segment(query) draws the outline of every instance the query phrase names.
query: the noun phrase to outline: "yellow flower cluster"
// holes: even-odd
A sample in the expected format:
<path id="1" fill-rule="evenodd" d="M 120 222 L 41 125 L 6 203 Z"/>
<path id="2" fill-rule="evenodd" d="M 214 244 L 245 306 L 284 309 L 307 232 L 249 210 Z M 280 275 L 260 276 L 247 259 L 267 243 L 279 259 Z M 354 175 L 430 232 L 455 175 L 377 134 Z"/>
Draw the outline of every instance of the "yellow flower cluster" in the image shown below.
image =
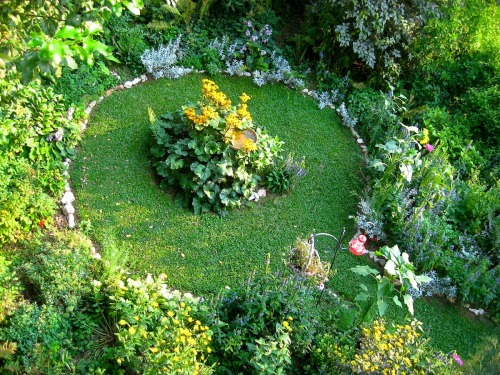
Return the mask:
<path id="1" fill-rule="evenodd" d="M 204 98 L 217 107 L 221 107 L 223 109 L 229 109 L 231 105 L 231 101 L 223 92 L 217 91 L 219 87 L 212 81 L 207 79 L 202 79 L 202 89 L 204 96 Z"/>
<path id="2" fill-rule="evenodd" d="M 350 364 L 354 372 L 360 372 L 372 374 L 394 375 L 415 374 L 424 374 L 424 370 L 419 368 L 418 364 L 420 360 L 418 355 L 423 351 L 419 348 L 426 344 L 426 340 L 421 339 L 421 334 L 417 331 L 422 331 L 422 323 L 415 320 L 408 324 L 404 325 L 396 325 L 396 330 L 392 333 L 387 330 L 383 320 L 376 320 L 371 327 L 363 329 L 363 334 L 360 347 Z"/>
<path id="3" fill-rule="evenodd" d="M 245 119 L 249 121 L 252 120 L 250 113 L 247 108 L 247 104 L 243 103 L 244 104 L 239 104 L 238 108 L 237 113 L 240 119 Z"/>
<path id="4" fill-rule="evenodd" d="M 241 129 L 242 125 L 242 124 L 241 120 L 234 114 L 232 113 L 228 115 L 225 120 L 226 120 L 227 128 L 232 129 Z"/>
<path id="5" fill-rule="evenodd" d="M 161 283 L 161 279 L 157 281 L 151 279 L 144 281 L 123 278 L 116 281 L 115 292 L 120 297 L 117 303 L 125 305 L 120 309 L 121 317 L 117 322 L 118 330 L 118 342 L 128 351 L 127 356 L 140 357 L 145 372 L 159 374 L 170 374 L 174 373 L 193 374 L 205 373 L 207 367 L 204 362 L 207 355 L 213 351 L 210 347 L 212 333 L 208 327 L 191 316 L 192 308 L 190 304 L 197 303 L 195 298 L 191 295 L 169 290 Z M 115 359 L 120 366 L 127 366 L 127 357 L 123 356 Z M 135 342 L 131 347 L 128 342 Z"/>
<path id="6" fill-rule="evenodd" d="M 425 128 L 424 127 L 422 134 L 422 139 L 418 142 L 423 145 L 428 144 L 430 140 L 429 135 L 429 130 Z"/>
<path id="7" fill-rule="evenodd" d="M 191 121 L 195 124 L 198 125 L 203 125 L 208 121 L 217 117 L 218 117 L 218 113 L 210 107 L 206 106 L 203 106 L 201 110 L 201 114 L 199 116 L 196 112 L 195 108 L 190 107 L 184 110 L 184 115 Z"/>
<path id="8" fill-rule="evenodd" d="M 251 152 L 257 150 L 257 147 L 255 143 L 252 139 L 248 139 L 244 141 L 243 149 L 247 152 Z"/>

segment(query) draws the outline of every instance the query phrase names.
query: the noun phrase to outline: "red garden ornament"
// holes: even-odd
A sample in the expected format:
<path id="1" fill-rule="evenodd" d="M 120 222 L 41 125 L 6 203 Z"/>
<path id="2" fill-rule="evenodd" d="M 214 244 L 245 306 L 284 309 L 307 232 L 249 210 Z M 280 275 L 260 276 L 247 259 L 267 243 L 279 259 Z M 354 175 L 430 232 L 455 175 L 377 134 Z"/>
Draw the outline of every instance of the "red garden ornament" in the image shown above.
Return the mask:
<path id="1" fill-rule="evenodd" d="M 349 250 L 353 255 L 360 256 L 366 253 L 367 251 L 364 245 L 367 239 L 365 235 L 360 235 L 356 238 L 353 238 L 349 243 Z"/>

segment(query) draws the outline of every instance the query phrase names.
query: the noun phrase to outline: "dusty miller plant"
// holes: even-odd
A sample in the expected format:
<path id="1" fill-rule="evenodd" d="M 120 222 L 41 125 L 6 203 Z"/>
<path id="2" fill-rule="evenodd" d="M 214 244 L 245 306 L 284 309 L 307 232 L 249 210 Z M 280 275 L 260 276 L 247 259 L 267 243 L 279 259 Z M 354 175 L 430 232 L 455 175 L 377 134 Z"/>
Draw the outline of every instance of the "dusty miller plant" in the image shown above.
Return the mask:
<path id="1" fill-rule="evenodd" d="M 171 78 L 178 78 L 186 74 L 190 73 L 193 69 L 179 66 L 176 65 L 180 59 L 182 61 L 183 53 L 181 46 L 181 39 L 182 35 L 179 35 L 176 39 L 172 39 L 167 46 L 161 46 L 156 49 L 146 50 L 141 56 L 141 60 L 147 71 L 150 74 L 156 79 L 164 77 Z"/>

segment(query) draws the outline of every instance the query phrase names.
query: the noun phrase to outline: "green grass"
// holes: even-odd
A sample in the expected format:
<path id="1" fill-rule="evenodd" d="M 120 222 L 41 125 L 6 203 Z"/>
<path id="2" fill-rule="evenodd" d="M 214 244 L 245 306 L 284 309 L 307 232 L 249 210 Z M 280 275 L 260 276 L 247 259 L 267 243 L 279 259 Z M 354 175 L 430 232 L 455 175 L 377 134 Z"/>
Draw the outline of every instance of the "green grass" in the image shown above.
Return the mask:
<path id="1" fill-rule="evenodd" d="M 195 101 L 201 97 L 201 76 L 190 76 L 177 81 L 159 80 L 116 93 L 97 107 L 86 132 L 72 172 L 73 183 L 76 189 L 78 213 L 82 218 L 90 218 L 98 242 L 111 239 L 121 249 L 127 252 L 128 266 L 139 272 L 166 273 L 173 287 L 200 293 L 213 292 L 226 285 L 233 286 L 247 278 L 252 269 L 263 267 L 267 253 L 271 253 L 272 267 L 281 267 L 283 255 L 299 236 L 304 236 L 313 231 L 338 233 L 343 226 L 353 228 L 347 217 L 356 211 L 355 192 L 360 190 L 357 176 L 361 168 L 360 153 L 348 129 L 341 126 L 332 110 L 318 110 L 315 102 L 280 85 L 257 87 L 248 79 L 218 78 L 215 82 L 235 101 L 243 91 L 253 97 L 248 106 L 256 123 L 266 128 L 271 135 L 278 135 L 285 143 L 286 149 L 306 158 L 307 174 L 290 194 L 262 201 L 247 208 L 232 211 L 224 220 L 213 214 L 198 216 L 175 205 L 171 196 L 160 190 L 154 172 L 149 163 L 149 147 L 152 137 L 148 121 L 147 109 L 150 105 L 157 115 L 178 108 L 188 100 Z"/>
<path id="2" fill-rule="evenodd" d="M 132 270 L 139 273 L 165 273 L 172 287 L 201 294 L 216 293 L 221 287 L 239 285 L 256 268 L 263 269 L 267 253 L 271 253 L 271 269 L 285 268 L 282 259 L 297 237 L 304 237 L 313 232 L 327 232 L 337 236 L 345 226 L 352 235 L 352 222 L 347 218 L 356 211 L 357 195 L 361 192 L 362 163 L 360 153 L 348 129 L 341 126 L 332 110 L 318 110 L 315 101 L 280 85 L 257 87 L 248 79 L 221 77 L 214 80 L 234 101 L 243 91 L 252 96 L 249 107 L 255 122 L 284 141 L 287 150 L 306 157 L 307 174 L 290 194 L 266 199 L 247 208 L 232 211 L 224 220 L 213 214 L 198 216 L 175 205 L 171 196 L 160 190 L 153 170 L 149 162 L 149 147 L 152 137 L 148 120 L 148 105 L 159 115 L 201 97 L 201 76 L 193 75 L 175 81 L 159 80 L 116 93 L 102 102 L 94 111 L 71 174 L 77 197 L 77 208 L 80 219 L 91 219 L 94 239 L 102 245 L 105 259 L 107 249 L 115 247 L 121 252 L 119 258 Z M 487 336 L 500 335 L 500 331 L 489 323 L 470 318 L 458 306 L 434 300 L 419 299 L 415 304 L 416 316 L 429 331 L 433 345 L 444 352 L 455 350 L 464 357 L 471 355 Z M 337 274 L 328 286 L 351 298 L 357 294 L 359 282 L 371 283 L 347 270 L 365 261 L 342 251 L 336 263 Z M 391 308 L 388 312 L 388 319 L 402 321 L 407 316 L 401 309 Z M 324 240 L 318 244 L 323 250 L 331 245 Z"/>

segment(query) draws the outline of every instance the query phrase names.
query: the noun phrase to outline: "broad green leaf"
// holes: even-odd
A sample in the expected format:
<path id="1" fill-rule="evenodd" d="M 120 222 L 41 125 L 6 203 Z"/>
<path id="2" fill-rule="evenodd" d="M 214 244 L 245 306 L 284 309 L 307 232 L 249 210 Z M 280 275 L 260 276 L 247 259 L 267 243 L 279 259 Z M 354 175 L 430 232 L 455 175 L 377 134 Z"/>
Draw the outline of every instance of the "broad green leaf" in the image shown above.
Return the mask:
<path id="1" fill-rule="evenodd" d="M 377 298 L 380 299 L 390 296 L 390 295 L 394 289 L 393 285 L 389 279 L 385 277 L 382 277 L 380 281 L 378 282 L 377 293 Z"/>
<path id="2" fill-rule="evenodd" d="M 393 295 L 393 300 L 395 304 L 401 308 L 402 308 L 402 305 L 397 295 L 395 295 L 394 297 Z"/>
<path id="3" fill-rule="evenodd" d="M 219 147 L 217 143 L 214 141 L 210 141 L 206 143 L 204 147 L 205 152 L 212 155 L 218 151 L 219 151 Z"/>
<path id="4" fill-rule="evenodd" d="M 55 33 L 54 37 L 64 39 L 73 39 L 80 35 L 80 31 L 76 28 L 72 26 L 68 25 L 66 25 L 60 29 Z"/>
<path id="5" fill-rule="evenodd" d="M 357 267 L 350 268 L 350 271 L 362 276 L 367 276 L 371 274 L 378 274 L 378 271 L 368 266 L 355 266 Z"/>
<path id="6" fill-rule="evenodd" d="M 364 292 L 360 292 L 355 298 L 354 300 L 357 301 L 366 301 L 369 297 L 369 295 L 368 294 Z"/>
<path id="7" fill-rule="evenodd" d="M 388 305 L 384 300 L 380 299 L 377 302 L 378 312 L 380 317 L 384 316 L 385 313 L 388 307 Z"/>
<path id="8" fill-rule="evenodd" d="M 399 167 L 404 179 L 409 182 L 411 182 L 412 178 L 413 171 L 413 167 L 412 165 L 402 164 Z"/>
<path id="9" fill-rule="evenodd" d="M 140 15 L 140 12 L 144 5 L 142 0 L 129 0 L 131 1 L 125 0 L 124 3 L 128 10 L 132 13 L 136 15 Z"/>
<path id="10" fill-rule="evenodd" d="M 410 294 L 405 294 L 403 295 L 404 303 L 406 304 L 411 315 L 414 315 L 413 300 L 413 299 Z"/>

